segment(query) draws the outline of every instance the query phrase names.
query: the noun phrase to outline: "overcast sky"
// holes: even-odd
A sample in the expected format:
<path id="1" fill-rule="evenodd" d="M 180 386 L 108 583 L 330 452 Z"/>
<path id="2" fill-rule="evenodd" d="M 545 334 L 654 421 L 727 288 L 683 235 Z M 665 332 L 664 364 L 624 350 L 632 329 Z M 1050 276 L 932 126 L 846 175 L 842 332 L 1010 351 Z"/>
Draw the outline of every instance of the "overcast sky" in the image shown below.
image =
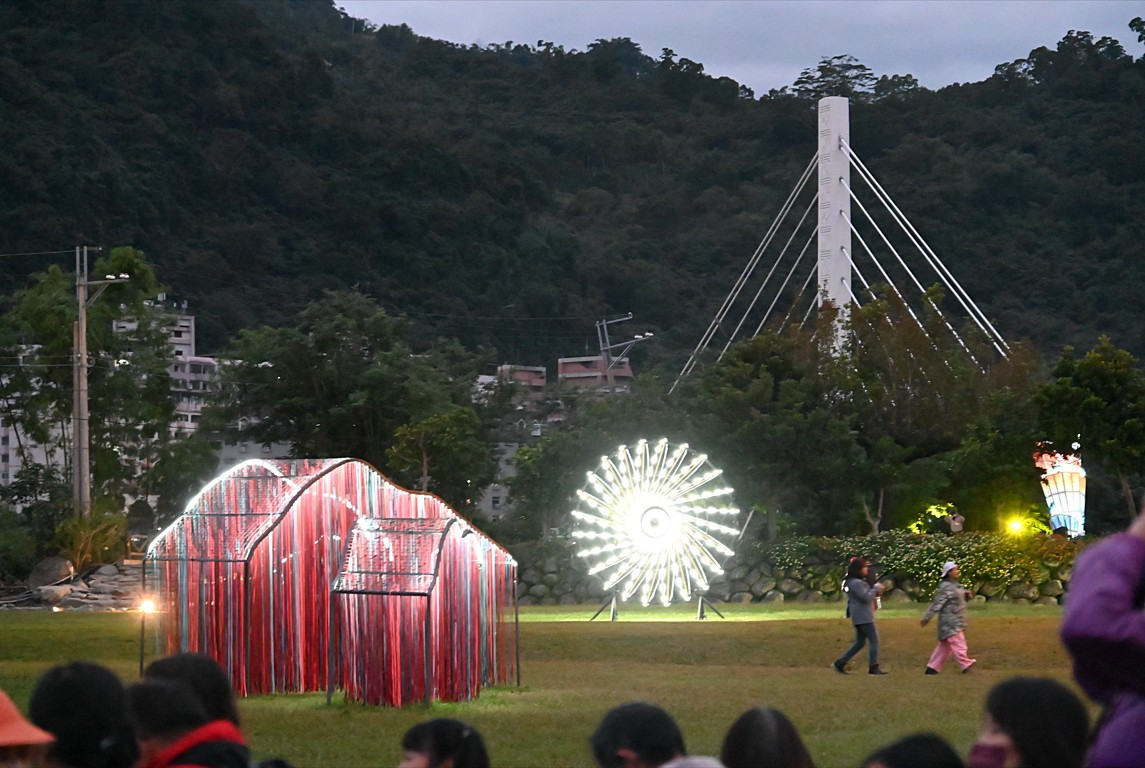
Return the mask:
<path id="1" fill-rule="evenodd" d="M 1053 47 L 1070 29 L 1118 39 L 1134 57 L 1142 56 L 1142 46 L 1126 25 L 1136 16 L 1145 16 L 1145 0 L 341 0 L 334 1 L 350 15 L 380 24 L 408 24 L 417 35 L 464 44 L 523 43 L 535 46 L 539 39 L 582 51 L 595 40 L 629 36 L 648 55 L 658 59 L 663 48 L 703 64 L 707 75 L 727 76 L 754 89 L 757 95 L 793 83 L 803 69 L 814 67 L 823 57 L 851 54 L 879 75 L 912 74 L 927 88 L 936 89 L 955 82 L 978 82 L 991 76 L 996 65 L 1022 58 L 1039 46 Z"/>

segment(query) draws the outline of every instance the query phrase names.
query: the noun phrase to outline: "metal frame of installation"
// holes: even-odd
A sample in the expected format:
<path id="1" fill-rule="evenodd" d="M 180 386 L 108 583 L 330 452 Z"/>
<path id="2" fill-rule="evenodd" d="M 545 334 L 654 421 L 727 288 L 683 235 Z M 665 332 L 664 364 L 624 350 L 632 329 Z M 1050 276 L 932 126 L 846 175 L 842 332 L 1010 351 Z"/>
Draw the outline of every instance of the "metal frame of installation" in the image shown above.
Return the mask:
<path id="1" fill-rule="evenodd" d="M 163 652 L 203 652 L 221 663 L 239 695 L 323 691 L 330 697 L 338 686 L 355 702 L 399 706 L 412 701 L 458 701 L 476 698 L 482 685 L 520 684 L 519 643 L 515 597 L 517 564 L 509 554 L 434 495 L 400 489 L 364 461 L 344 458 L 242 462 L 204 487 L 177 520 L 150 543 L 144 562 L 144 588 L 157 598 Z"/>

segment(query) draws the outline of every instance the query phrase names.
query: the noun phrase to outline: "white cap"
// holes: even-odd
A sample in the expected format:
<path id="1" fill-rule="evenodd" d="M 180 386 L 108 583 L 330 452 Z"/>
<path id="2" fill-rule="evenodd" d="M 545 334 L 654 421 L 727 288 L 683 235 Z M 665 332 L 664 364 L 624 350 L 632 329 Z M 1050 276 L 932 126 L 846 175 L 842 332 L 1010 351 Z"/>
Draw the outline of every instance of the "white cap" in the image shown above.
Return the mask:
<path id="1" fill-rule="evenodd" d="M 953 569 L 957 568 L 957 564 L 952 561 L 947 561 L 943 566 L 941 575 L 943 578 Z"/>

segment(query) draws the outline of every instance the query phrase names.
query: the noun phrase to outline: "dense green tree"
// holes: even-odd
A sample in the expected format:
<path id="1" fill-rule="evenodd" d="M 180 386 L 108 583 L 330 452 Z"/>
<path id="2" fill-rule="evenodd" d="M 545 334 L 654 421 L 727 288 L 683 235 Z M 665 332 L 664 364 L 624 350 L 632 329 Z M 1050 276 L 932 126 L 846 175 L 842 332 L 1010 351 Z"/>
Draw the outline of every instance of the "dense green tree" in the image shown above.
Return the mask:
<path id="1" fill-rule="evenodd" d="M 414 354 L 403 338 L 405 324 L 389 315 L 372 299 L 357 291 L 332 292 L 304 309 L 294 327 L 252 329 L 240 334 L 228 356 L 233 362 L 223 367 L 220 400 L 210 417 L 212 426 L 235 439 L 290 443 L 295 457 L 350 457 L 362 459 L 386 473 L 435 492 L 459 510 L 470 510 L 475 493 L 488 482 L 493 470 L 488 431 L 494 420 L 475 406 L 475 358 L 453 343 L 442 343 L 421 354 Z M 494 397 L 489 408 L 502 407 L 503 399 Z"/>
<path id="2" fill-rule="evenodd" d="M 800 97 L 817 100 L 824 97 L 835 96 L 858 100 L 868 99 L 878 81 L 877 77 L 869 67 L 860 63 L 853 55 L 838 55 L 822 59 L 816 67 L 804 69 L 796 80 L 792 88 L 793 92 Z"/>
<path id="3" fill-rule="evenodd" d="M 578 396 L 575 392 L 560 392 L 562 403 L 571 424 L 567 428 L 550 430 L 538 443 L 521 447 L 513 460 L 516 472 L 509 479 L 510 496 L 520 520 L 516 534 L 548 538 L 555 530 L 570 525 L 569 514 L 576 503 L 576 491 L 584 486 L 587 473 L 599 467 L 601 456 L 613 454 L 620 445 L 633 445 L 641 439 L 653 442 L 665 437 L 674 444 L 689 443 L 699 452 L 715 453 L 716 447 L 697 436 L 685 409 L 668 397 L 661 383 L 651 377 L 638 379 L 634 392 L 629 395 L 603 398 L 593 395 Z M 713 462 L 719 465 L 720 457 L 713 455 Z"/>
<path id="4" fill-rule="evenodd" d="M 1038 427 L 1039 416 L 1034 394 L 1044 382 L 1044 365 L 1029 348 L 1014 348 L 1008 358 L 988 367 L 983 382 L 986 386 L 975 394 L 979 404 L 978 411 L 966 426 L 957 450 L 950 457 L 949 471 L 950 484 L 944 495 L 964 513 L 969 529 L 991 529 L 1014 515 L 1029 516 L 1045 516 L 1045 504 L 1033 459 L 1034 449 L 1045 437 Z"/>
<path id="5" fill-rule="evenodd" d="M 1132 487 L 1145 457 L 1145 376 L 1135 358 L 1126 351 L 1118 348 L 1106 337 L 1102 337 L 1096 346 L 1079 359 L 1072 348 L 1067 348 L 1053 369 L 1052 378 L 1036 395 L 1043 432 L 1055 450 L 1069 452 L 1074 441 L 1080 442 L 1082 459 L 1098 462 L 1117 478 L 1130 519 L 1138 513 Z"/>
<path id="6" fill-rule="evenodd" d="M 89 424 L 93 501 L 110 508 L 122 509 L 124 497 L 137 494 L 148 481 L 155 460 L 172 441 L 170 429 L 174 408 L 167 366 L 170 354 L 161 311 L 152 300 L 159 291 L 152 268 L 142 252 L 127 247 L 115 249 L 95 262 L 93 276 L 128 274 L 127 282 L 106 285 L 106 293 L 90 295 L 87 311 L 88 344 Z M 73 391 L 73 327 L 77 314 L 74 278 L 54 266 L 11 299 L 10 308 L 0 320 L 6 342 L 5 356 L 16 363 L 0 382 L 0 398 L 6 419 L 13 426 L 22 465 L 44 460 L 46 470 L 36 478 L 71 477 Z M 36 498 L 44 502 L 54 499 L 50 481 Z M 24 494 L 31 504 L 31 491 Z"/>
<path id="7" fill-rule="evenodd" d="M 171 522 L 183 512 L 187 503 L 197 491 L 218 472 L 218 446 L 203 429 L 169 442 L 158 452 L 152 467 L 140 489 L 141 493 L 131 523 L 139 522 L 138 530 L 131 528 L 130 533 L 152 532 Z M 155 504 L 148 502 L 153 496 Z"/>
<path id="8" fill-rule="evenodd" d="M 818 337 L 808 334 L 764 334 L 732 348 L 723 361 L 707 370 L 697 388 L 691 406 L 696 419 L 712 444 L 711 453 L 718 454 L 741 503 L 760 504 L 774 530 L 781 514 L 783 523 L 807 534 L 849 529 L 857 480 L 853 463 L 858 449 L 848 421 L 831 407 L 833 381 L 820 374 L 820 366 L 829 356 Z M 682 394 L 692 395 L 690 386 Z"/>
<path id="9" fill-rule="evenodd" d="M 26 289 L 40 252 L 66 231 L 82 242 L 134 242 L 198 315 L 201 351 L 222 350 L 241 329 L 263 328 L 232 347 L 247 349 L 235 385 L 259 387 L 282 398 L 255 430 L 274 433 L 308 453 L 369 452 L 383 466 L 398 429 L 471 404 L 463 390 L 475 365 L 439 342 L 450 337 L 463 350 L 496 347 L 498 361 L 543 363 L 566 353 L 592 352 L 592 320 L 630 310 L 657 335 L 642 370 L 677 370 L 815 148 L 815 120 L 809 99 L 830 94 L 852 98 L 852 145 L 1007 338 L 1030 338 L 1044 356 L 1067 344 L 1088 349 L 1101 333 L 1136 356 L 1145 354 L 1135 299 L 1145 290 L 1145 61 L 1114 39 L 1077 31 L 1002 66 L 991 79 L 928 92 L 910 75 L 880 75 L 847 54 L 826 58 L 791 85 L 757 100 L 702 65 L 663 50 L 657 60 L 628 38 L 592 41 L 584 51 L 539 42 L 462 46 L 417 36 L 408 27 L 369 27 L 324 0 L 276 4 L 243 0 L 165 3 L 0 3 L 0 290 Z M 1020 398 L 993 389 L 993 375 L 974 376 L 932 315 L 921 318 L 939 351 L 870 322 L 870 338 L 851 351 L 855 370 L 804 374 L 752 393 L 764 415 L 757 423 L 719 422 L 745 406 L 728 389 L 698 390 L 703 396 L 692 414 L 749 503 L 797 516 L 809 528 L 854 530 L 865 506 L 880 525 L 897 525 L 923 500 L 939 494 L 1000 510 L 1007 502 L 1003 487 L 1019 474 L 1018 441 L 999 425 L 1008 424 L 1024 436 Z M 0 334 L 13 365 L 32 329 L 42 337 L 24 365 L 4 384 L 0 408 L 25 409 L 20 437 L 53 434 L 67 426 L 68 399 L 18 396 L 38 390 L 39 379 L 64 392 L 69 380 L 71 286 L 63 271 L 49 277 L 39 299 L 30 295 L 11 304 L 20 321 Z M 355 287 L 385 307 L 388 318 L 402 316 L 399 344 L 322 358 L 320 343 L 297 330 L 304 310 L 329 292 Z M 127 433 L 159 420 L 159 413 L 108 424 L 93 459 L 101 476 L 127 464 L 159 467 L 166 460 L 160 438 L 137 444 Z M 781 440 L 806 459 L 807 476 L 789 475 L 797 494 L 772 498 L 773 491 L 749 460 L 751 437 Z M 146 356 L 119 355 L 111 340 L 93 370 L 93 386 L 125 401 L 159 382 L 134 378 Z M 628 438 L 584 408 L 586 454 Z M 342 334 L 315 321 L 314 333 L 346 349 L 357 332 Z M 992 491 L 961 484 L 969 466 L 992 478 Z M 979 367 L 996 370 L 966 336 Z M 1139 44 L 1145 36 L 1140 18 L 1128 23 Z M 108 480 L 107 492 L 143 491 Z M 483 430 L 489 425 L 488 409 L 474 408 Z M 985 468 L 1004 453 L 1005 473 Z M 102 313 L 118 286 L 92 307 Z M 67 446 L 55 448 L 66 476 Z"/>
<path id="10" fill-rule="evenodd" d="M 657 332 L 665 361 L 695 343 L 717 302 L 707 286 L 730 286 L 815 147 L 815 119 L 807 99 L 834 92 L 852 98 L 852 144 L 1007 337 L 1030 337 L 1049 355 L 1067 343 L 1086 348 L 1104 331 L 1136 355 L 1145 354 L 1145 338 L 1128 308 L 1145 286 L 1139 251 L 1145 157 L 1139 151 L 1145 68 L 1121 43 L 1079 31 L 1005 65 L 989 80 L 926 92 L 910 74 L 885 75 L 842 53 L 807 69 L 796 84 L 760 99 L 669 51 L 651 57 L 629 38 L 594 40 L 579 50 L 511 42 L 468 47 L 424 38 L 401 26 L 375 28 L 348 17 L 327 0 L 293 3 L 177 0 L 141 8 L 136 3 L 6 4 L 0 7 L 0 164 L 9 182 L 0 191 L 0 253 L 41 252 L 64 231 L 86 242 L 130 242 L 145 250 L 197 316 L 201 351 L 219 351 L 242 328 L 285 325 L 326 290 L 356 286 L 416 326 L 415 339 L 452 336 L 468 347 L 498 345 L 500 354 L 533 364 L 582 347 L 584 320 L 632 310 Z M 0 291 L 21 287 L 39 256 L 0 260 Z"/>
<path id="11" fill-rule="evenodd" d="M 496 465 L 479 418 L 473 408 L 454 405 L 447 410 L 399 427 L 395 430 L 393 446 L 386 453 L 398 480 L 451 501 L 457 510 L 472 516 L 476 497 L 493 481 Z"/>

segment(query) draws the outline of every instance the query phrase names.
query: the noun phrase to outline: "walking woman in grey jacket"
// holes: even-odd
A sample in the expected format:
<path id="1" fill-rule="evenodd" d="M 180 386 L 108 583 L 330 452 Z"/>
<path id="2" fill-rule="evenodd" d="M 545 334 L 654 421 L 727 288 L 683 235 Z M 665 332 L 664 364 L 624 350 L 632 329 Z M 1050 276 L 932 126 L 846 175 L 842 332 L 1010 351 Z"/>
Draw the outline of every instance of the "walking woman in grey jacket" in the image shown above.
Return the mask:
<path id="1" fill-rule="evenodd" d="M 952 654 L 964 673 L 970 671 L 976 660 L 969 658 L 964 633 L 966 622 L 966 603 L 971 594 L 957 582 L 960 573 L 957 564 L 953 562 L 946 562 L 943 567 L 941 580 L 931 603 L 920 622 L 920 626 L 924 627 L 933 616 L 938 615 L 937 627 L 938 643 L 927 664 L 925 674 L 930 675 L 938 673 Z"/>
<path id="2" fill-rule="evenodd" d="M 832 666 L 839 674 L 847 674 L 846 664 L 869 642 L 869 674 L 882 675 L 886 673 L 880 669 L 878 661 L 878 636 L 874 621 L 875 601 L 882 593 L 884 588 L 882 584 L 869 585 L 866 579 L 869 569 L 869 562 L 862 557 L 855 557 L 850 560 L 844 586 L 848 601 L 848 614 L 855 628 L 855 641 L 841 657 L 832 662 Z"/>

